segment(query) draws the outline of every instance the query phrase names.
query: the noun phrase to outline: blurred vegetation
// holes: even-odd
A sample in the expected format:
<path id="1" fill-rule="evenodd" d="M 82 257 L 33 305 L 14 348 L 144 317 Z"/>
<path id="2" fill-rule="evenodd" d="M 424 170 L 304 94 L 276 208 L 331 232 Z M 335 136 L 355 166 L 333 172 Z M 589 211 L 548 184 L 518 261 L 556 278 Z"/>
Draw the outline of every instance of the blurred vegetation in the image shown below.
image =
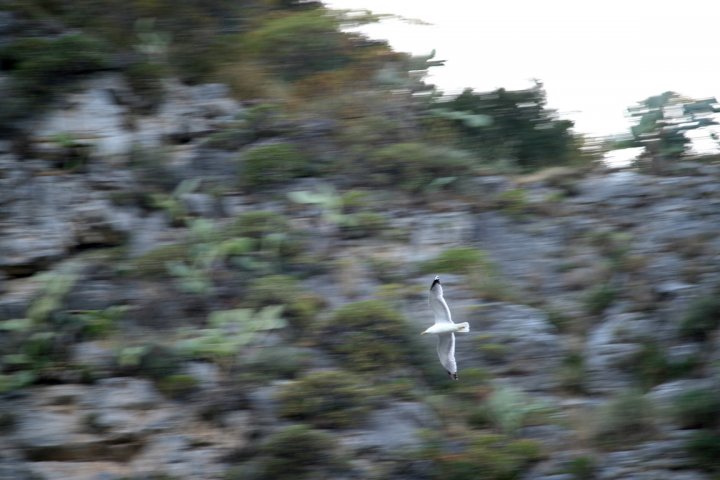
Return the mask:
<path id="1" fill-rule="evenodd" d="M 64 308 L 64 300 L 78 279 L 77 274 L 69 270 L 63 272 L 37 274 L 37 279 L 41 286 L 40 292 L 30 304 L 23 318 L 12 319 L 0 321 L 0 393 L 20 388 L 38 381 L 56 381 L 68 375 L 72 376 L 75 368 L 70 362 L 70 348 L 77 342 L 89 339 L 105 337 L 113 333 L 126 309 L 121 306 L 115 306 L 102 310 L 69 311 Z M 76 371 L 79 375 L 84 372 Z"/>
<path id="2" fill-rule="evenodd" d="M 252 308 L 259 308 L 274 305 L 284 305 L 284 315 L 292 326 L 302 331 L 314 323 L 319 312 L 325 305 L 324 300 L 318 295 L 302 288 L 294 277 L 283 275 L 270 275 L 257 278 L 251 282 L 242 302 Z"/>
<path id="3" fill-rule="evenodd" d="M 546 108 L 546 93 L 541 83 L 537 82 L 531 89 L 513 91 L 501 89 L 485 93 L 477 93 L 468 88 L 458 96 L 448 101 L 439 101 L 436 105 L 441 108 L 440 113 L 447 117 L 449 111 L 457 114 L 450 116 L 460 134 L 460 144 L 486 158 L 510 161 L 521 168 L 536 168 L 544 166 L 576 163 L 583 159 L 578 140 L 571 131 L 574 122 L 558 119 L 555 111 Z"/>
<path id="4" fill-rule="evenodd" d="M 714 389 L 697 389 L 684 392 L 675 399 L 674 406 L 674 412 L 676 421 L 684 428 L 715 428 L 720 427 L 720 393 Z"/>
<path id="5" fill-rule="evenodd" d="M 367 12 L 332 11 L 319 2 L 250 0 L 241 2 L 218 0 L 179 3 L 168 0 L 79 0 L 71 5 L 57 0 L 14 1 L 6 7 L 26 26 L 45 25 L 48 21 L 75 33 L 65 34 L 29 28 L 12 44 L 0 49 L 0 69 L 11 78 L 7 106 L 0 114 L 0 131 L 8 133 L 17 119 L 38 113 L 69 84 L 94 72 L 106 70 L 121 72 L 139 101 L 132 104 L 141 114 L 150 112 L 164 99 L 163 79 L 176 78 L 188 83 L 226 82 L 238 98 L 255 102 L 235 125 L 213 135 L 206 144 L 215 148 L 234 150 L 258 140 L 295 132 L 307 120 L 331 121 L 326 140 L 332 141 L 344 157 L 316 161 L 319 150 L 311 152 L 285 140 L 256 146 L 243 153 L 242 185 L 255 190 L 276 185 L 300 176 L 355 172 L 362 175 L 365 186 L 399 186 L 410 193 L 457 187 L 480 166 L 508 162 L 521 169 L 590 161 L 579 149 L 583 141 L 571 133 L 572 122 L 558 119 L 556 113 L 545 107 L 545 91 L 540 83 L 527 90 L 478 93 L 468 90 L 450 99 L 423 81 L 429 69 L 443 65 L 431 54 L 414 56 L 393 51 L 385 41 L 372 40 L 347 29 L 388 17 Z"/>
<path id="6" fill-rule="evenodd" d="M 381 371 L 385 373 L 412 363 L 415 358 L 415 338 L 417 334 L 403 316 L 386 303 L 378 300 L 369 300 L 345 305 L 336 310 L 331 317 L 318 327 L 322 340 L 332 352 L 336 353 L 347 368 L 362 371 Z"/>
<path id="7" fill-rule="evenodd" d="M 616 449 L 626 444 L 648 439 L 656 432 L 656 413 L 651 402 L 641 392 L 630 390 L 618 394 L 601 408 L 597 415 L 593 434 L 595 442 L 600 446 L 610 449 Z"/>
<path id="8" fill-rule="evenodd" d="M 700 359 L 696 357 L 692 357 L 681 360 L 674 360 L 669 358 L 662 346 L 654 342 L 645 342 L 641 344 L 641 349 L 632 357 L 628 363 L 628 367 L 637 377 L 642 388 L 648 390 L 655 386 L 671 380 L 689 376 L 697 368 L 700 363 Z"/>
<path id="9" fill-rule="evenodd" d="M 230 156 L 231 185 L 212 190 L 198 179 L 181 179 L 171 168 L 171 149 L 137 147 L 128 160 L 138 177 L 138 190 L 113 192 L 116 203 L 166 217 L 175 243 L 161 244 L 136 257 L 117 259 L 116 272 L 135 287 L 165 281 L 172 294 L 200 301 L 180 312 L 165 339 L 112 337 L 118 329 L 133 330 L 140 318 L 127 319 L 122 304 L 96 310 L 69 311 L 64 304 L 79 277 L 73 272 L 37 276 L 41 287 L 23 317 L 0 321 L 0 394 L 40 382 L 93 381 L 96 373 L 72 364 L 70 348 L 77 342 L 111 338 L 111 374 L 145 376 L 168 398 L 185 401 L 199 392 L 202 379 L 187 373 L 189 363 L 217 368 L 229 388 L 277 386 L 277 412 L 284 424 L 250 443 L 250 460 L 228 472 L 228 478 L 333 478 L 343 462 L 327 429 L 355 428 L 387 398 L 427 402 L 444 422 L 423 451 L 428 478 L 512 480 L 544 457 L 540 443 L 520 438 L 523 428 L 546 420 L 551 409 L 519 390 L 493 385 L 491 374 L 480 368 L 464 368 L 459 382 L 447 382 L 432 347 L 417 336 L 421 330 L 399 313 L 418 293 L 404 282 L 410 273 L 459 275 L 472 292 L 487 300 L 513 300 L 510 290 L 485 252 L 471 247 L 453 247 L 422 263 L 408 266 L 390 252 L 366 257 L 334 259 L 308 240 L 310 227 L 280 212 L 314 211 L 310 221 L 329 228 L 333 242 L 407 237 L 408 230 L 387 207 L 389 194 L 420 203 L 442 196 L 475 194 L 473 177 L 500 169 L 519 172 L 555 165 L 588 164 L 592 159 L 581 150 L 583 140 L 572 132 L 573 124 L 547 107 L 543 84 L 519 91 L 466 92 L 450 98 L 423 81 L 429 69 L 443 65 L 433 54 L 413 56 L 392 51 L 387 44 L 347 31 L 346 27 L 379 20 L 377 15 L 329 11 L 319 2 L 286 0 L 204 1 L 141 0 L 11 1 L 7 6 L 28 27 L 0 49 L 3 107 L 0 111 L 0 135 L 11 133 L 17 121 L 37 114 L 83 79 L 105 70 L 121 74 L 138 100 L 130 103 L 133 116 L 151 114 L 165 99 L 167 79 L 179 79 L 185 83 L 224 82 L 244 105 L 225 125 L 200 140 L 203 147 Z M 593 440 L 604 449 L 652 436 L 655 412 L 639 392 L 627 392 L 600 409 Z M 705 469 L 717 470 L 719 404 L 715 391 L 690 391 L 679 398 L 672 414 L 682 427 L 702 429 L 687 447 Z M 335 307 L 301 284 L 300 279 L 335 267 L 354 294 L 352 268 L 361 263 L 372 271 L 376 298 Z M 644 390 L 687 374 L 697 367 L 694 359 L 673 362 L 657 343 L 646 342 L 629 367 Z M 207 194 L 217 202 L 235 186 L 263 204 L 262 210 L 245 210 L 233 218 L 201 218 L 184 200 L 188 195 Z M 710 295 L 690 305 L 679 332 L 692 340 L 710 340 L 720 324 L 720 302 Z M 619 232 L 600 232 L 588 238 L 616 271 L 631 271 L 630 238 Z M 527 190 L 513 187 L 492 199 L 503 213 L 522 221 L 536 208 Z M 564 392 L 585 394 L 585 361 L 580 353 L 569 353 L 558 372 Z M 586 312 L 600 316 L 621 293 L 605 278 L 584 294 Z M 67 172 L 80 172 L 93 154 L 78 151 L 82 144 L 69 133 L 52 139 L 73 161 L 55 162 Z M 483 341 L 476 349 L 489 365 L 508 355 L 508 346 Z M 566 469 L 574 478 L 590 478 L 595 467 L 592 459 L 577 456 Z M 642 117 L 640 136 L 662 132 L 662 117 Z M 550 321 L 566 332 L 576 320 L 555 313 Z M 673 149 L 687 144 L 682 130 L 665 139 Z M 688 116 L 704 113 L 699 105 L 686 104 Z"/>
<path id="10" fill-rule="evenodd" d="M 242 156 L 242 181 L 248 187 L 254 189 L 284 183 L 293 178 L 308 175 L 310 171 L 307 159 L 293 146 L 289 144 L 278 143 L 254 146 L 249 149 Z"/>
<path id="11" fill-rule="evenodd" d="M 712 115 L 718 111 L 716 98 L 696 99 L 685 96 L 672 91 L 668 91 L 658 95 L 649 97 L 628 108 L 629 115 L 636 119 L 637 123 L 631 128 L 632 141 L 622 146 L 639 147 L 645 147 L 645 154 L 657 160 L 672 157 L 679 157 L 689 149 L 691 140 L 687 133 L 692 130 L 718 124 Z"/>
<path id="12" fill-rule="evenodd" d="M 715 293 L 714 295 L 698 298 L 690 305 L 680 325 L 681 334 L 686 337 L 698 340 L 706 340 L 710 334 L 720 326 L 720 299 Z"/>
<path id="13" fill-rule="evenodd" d="M 472 479 L 489 480 L 502 480 L 518 478 L 529 465 L 542 459 L 543 455 L 541 445 L 536 441 L 524 439 L 513 439 L 502 434 L 475 433 L 467 439 L 467 444 L 461 452 L 453 454 L 444 454 L 437 450 L 432 445 L 423 453 L 423 457 L 435 459 L 437 470 L 433 478 L 448 480 L 468 480 Z"/>
<path id="14" fill-rule="evenodd" d="M 269 480 L 273 479 L 288 480 L 315 478 L 322 472 L 332 477 L 332 472 L 343 465 L 343 461 L 335 452 L 333 439 L 329 434 L 322 431 L 313 429 L 305 425 L 291 425 L 272 434 L 263 440 L 257 451 L 254 460 L 239 467 L 232 468 L 225 477 L 229 480 Z"/>
<path id="15" fill-rule="evenodd" d="M 281 416 L 291 419 L 310 423 L 320 428 L 346 428 L 358 425 L 369 411 L 373 400 L 373 393 L 365 384 L 357 381 L 358 376 L 350 375 L 343 371 L 319 371 L 309 373 L 284 387 L 279 396 Z"/>

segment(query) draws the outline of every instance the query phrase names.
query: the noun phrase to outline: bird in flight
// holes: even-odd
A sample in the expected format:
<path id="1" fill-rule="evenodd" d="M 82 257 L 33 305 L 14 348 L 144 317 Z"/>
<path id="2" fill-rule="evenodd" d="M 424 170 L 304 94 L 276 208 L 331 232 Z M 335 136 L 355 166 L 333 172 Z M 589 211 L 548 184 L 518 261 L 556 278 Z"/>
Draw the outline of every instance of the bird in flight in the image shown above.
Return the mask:
<path id="1" fill-rule="evenodd" d="M 436 334 L 438 338 L 437 351 L 440 362 L 452 379 L 457 380 L 457 366 L 455 358 L 455 339 L 454 332 L 469 332 L 469 323 L 467 322 L 456 324 L 452 321 L 451 314 L 447 304 L 443 296 L 443 289 L 438 275 L 436 276 L 430 287 L 428 301 L 435 318 L 435 323 L 420 334 Z"/>

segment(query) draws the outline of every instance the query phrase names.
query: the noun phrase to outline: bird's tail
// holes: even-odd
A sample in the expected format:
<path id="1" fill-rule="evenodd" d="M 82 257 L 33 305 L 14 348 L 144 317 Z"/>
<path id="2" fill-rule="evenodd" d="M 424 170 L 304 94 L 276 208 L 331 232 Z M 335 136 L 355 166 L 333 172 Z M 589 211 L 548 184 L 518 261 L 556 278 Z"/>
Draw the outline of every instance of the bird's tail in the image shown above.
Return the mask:
<path id="1" fill-rule="evenodd" d="M 465 322 L 457 324 L 457 332 L 466 333 L 470 331 L 469 324 L 468 322 Z"/>

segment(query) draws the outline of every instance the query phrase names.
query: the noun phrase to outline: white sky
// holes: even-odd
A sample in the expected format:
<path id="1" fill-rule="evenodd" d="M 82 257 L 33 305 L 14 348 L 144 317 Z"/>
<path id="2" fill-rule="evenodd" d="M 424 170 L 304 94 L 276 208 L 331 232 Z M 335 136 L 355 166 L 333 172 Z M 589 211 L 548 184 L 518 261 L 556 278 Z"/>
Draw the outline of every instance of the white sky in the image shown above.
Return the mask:
<path id="1" fill-rule="evenodd" d="M 430 81 L 446 92 L 455 92 L 469 86 L 481 92 L 498 88 L 525 88 L 536 78 L 543 82 L 547 92 L 549 106 L 558 109 L 562 116 L 576 121 L 576 131 L 599 135 L 627 132 L 629 125 L 624 109 L 637 101 L 670 90 L 694 97 L 720 96 L 720 66 L 718 62 L 720 1 L 714 0 L 609 0 L 590 2 L 575 0 L 455 0 L 434 1 L 401 0 L 326 0 L 330 8 L 369 9 L 376 13 L 393 13 L 430 22 L 432 26 L 418 26 L 395 21 L 365 27 L 363 31 L 372 37 L 387 39 L 395 50 L 425 54 L 435 49 L 437 59 L 447 60 L 445 66 L 431 69 Z"/>

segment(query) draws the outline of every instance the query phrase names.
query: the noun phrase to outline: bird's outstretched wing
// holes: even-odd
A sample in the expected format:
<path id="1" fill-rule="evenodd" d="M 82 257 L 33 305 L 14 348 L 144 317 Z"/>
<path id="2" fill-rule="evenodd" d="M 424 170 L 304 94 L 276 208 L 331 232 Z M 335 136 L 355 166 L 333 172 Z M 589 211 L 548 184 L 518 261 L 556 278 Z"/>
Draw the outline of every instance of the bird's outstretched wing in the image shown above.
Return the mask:
<path id="1" fill-rule="evenodd" d="M 435 323 L 453 323 L 449 308 L 443 296 L 443 290 L 438 277 L 436 277 L 431 286 L 428 297 L 429 305 L 434 315 Z"/>
<path id="2" fill-rule="evenodd" d="M 447 333 L 438 335 L 437 351 L 440 362 L 450 375 L 455 377 L 457 373 L 457 367 L 455 357 L 455 338 L 454 333 Z"/>

